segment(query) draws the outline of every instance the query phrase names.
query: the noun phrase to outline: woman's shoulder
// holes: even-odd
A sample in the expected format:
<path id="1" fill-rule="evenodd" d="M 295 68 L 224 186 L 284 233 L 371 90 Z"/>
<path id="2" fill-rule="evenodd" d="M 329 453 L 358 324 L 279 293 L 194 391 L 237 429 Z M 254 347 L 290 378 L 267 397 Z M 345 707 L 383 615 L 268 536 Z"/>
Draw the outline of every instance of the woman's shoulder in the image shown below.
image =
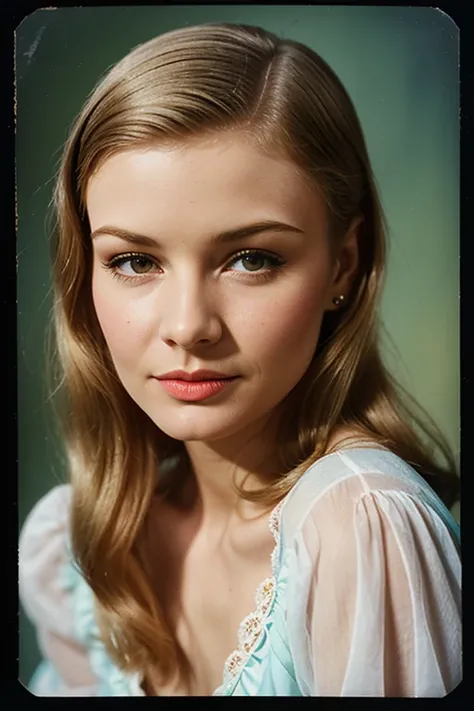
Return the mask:
<path id="1" fill-rule="evenodd" d="M 70 512 L 72 493 L 71 484 L 61 484 L 52 488 L 35 504 L 26 518 L 20 533 L 19 544 L 19 585 L 20 599 L 27 614 L 33 623 L 44 625 L 60 634 L 77 636 L 85 638 L 94 625 L 93 618 L 93 601 L 92 592 L 84 579 L 74 558 L 71 545 L 70 526 Z"/>
<path id="2" fill-rule="evenodd" d="M 356 488 L 365 491 L 386 488 L 391 486 L 402 487 L 413 491 L 423 489 L 430 489 L 427 483 L 418 473 L 411 464 L 393 452 L 374 443 L 368 442 L 357 442 L 346 446 L 336 446 L 327 454 L 321 457 L 311 464 L 302 475 L 290 493 L 290 498 L 303 495 L 303 490 L 305 498 L 312 492 L 311 500 L 327 493 L 333 487 L 348 489 L 352 480 L 352 487 L 357 482 Z"/>
<path id="3" fill-rule="evenodd" d="M 389 510 L 388 502 L 395 500 L 405 510 L 409 510 L 412 503 L 422 508 L 428 508 L 446 524 L 455 538 L 459 538 L 459 527 L 449 511 L 427 482 L 412 465 L 393 452 L 374 443 L 359 443 L 336 447 L 333 451 L 310 465 L 297 482 L 282 505 L 282 526 L 288 540 L 309 517 L 338 525 L 351 526 L 356 512 L 369 497 L 380 507 Z"/>
<path id="4" fill-rule="evenodd" d="M 83 577 L 72 553 L 70 533 L 70 512 L 72 489 L 70 484 L 61 484 L 52 488 L 35 504 L 26 518 L 21 530 L 19 540 L 19 592 L 22 605 L 31 622 L 38 627 L 85 644 L 95 633 L 93 594 Z"/>
<path id="5" fill-rule="evenodd" d="M 25 535 L 32 527 L 38 527 L 42 530 L 45 528 L 49 528 L 54 525 L 55 527 L 67 525 L 71 494 L 71 485 L 66 483 L 56 485 L 45 493 L 34 505 L 26 517 L 21 532 L 21 537 Z"/>
<path id="6" fill-rule="evenodd" d="M 373 440 L 363 437 L 359 433 L 348 428 L 340 428 L 329 441 L 326 455 L 321 457 L 312 463 L 303 474 L 298 484 L 303 488 L 316 484 L 316 490 L 322 492 L 328 487 L 337 485 L 348 479 L 357 478 L 361 481 L 367 475 L 379 475 L 375 477 L 368 476 L 364 488 L 382 486 L 389 480 L 396 480 L 398 487 L 402 484 L 411 488 L 425 488 L 429 485 L 418 473 L 414 467 L 397 454 Z"/>
<path id="7" fill-rule="evenodd" d="M 50 628 L 63 635 L 72 634 L 73 630 L 70 612 L 69 597 L 66 593 L 72 586 L 74 573 L 69 556 L 69 515 L 71 492 L 70 485 L 65 484 L 56 486 L 45 494 L 35 505 L 27 516 L 20 532 L 19 545 L 19 590 L 22 603 L 30 619 L 35 623 L 47 624 Z"/>
<path id="8" fill-rule="evenodd" d="M 64 545 L 69 537 L 69 517 L 71 494 L 71 486 L 67 484 L 62 484 L 54 487 L 41 497 L 32 508 L 26 517 L 20 531 L 19 546 L 19 561 L 21 566 L 27 563 L 41 562 L 47 556 L 45 548 L 49 549 L 53 545 Z"/>
<path id="9" fill-rule="evenodd" d="M 356 446 L 337 450 L 309 466 L 283 503 L 281 525 L 282 555 L 277 555 L 280 601 L 285 611 L 286 633 L 295 663 L 296 675 L 307 695 L 322 695 L 383 696 L 395 688 L 399 696 L 443 696 L 458 684 L 461 678 L 461 564 L 458 526 L 449 512 L 429 486 L 410 464 L 392 452 L 373 446 Z M 415 674 L 420 664 L 424 674 Z M 312 650 L 311 662 L 308 661 L 308 649 Z M 382 663 L 389 659 L 389 668 Z"/>
<path id="10" fill-rule="evenodd" d="M 135 678 L 131 680 L 112 664 L 100 640 L 94 613 L 95 606 L 93 592 L 81 574 L 72 554 L 70 539 L 70 512 L 72 488 L 69 484 L 55 486 L 39 500 L 26 518 L 21 531 L 19 546 L 19 584 L 20 598 L 26 614 L 37 630 L 43 652 L 47 659 L 39 668 L 29 687 L 34 693 L 50 695 L 126 695 L 138 693 L 135 689 L 138 683 Z"/>

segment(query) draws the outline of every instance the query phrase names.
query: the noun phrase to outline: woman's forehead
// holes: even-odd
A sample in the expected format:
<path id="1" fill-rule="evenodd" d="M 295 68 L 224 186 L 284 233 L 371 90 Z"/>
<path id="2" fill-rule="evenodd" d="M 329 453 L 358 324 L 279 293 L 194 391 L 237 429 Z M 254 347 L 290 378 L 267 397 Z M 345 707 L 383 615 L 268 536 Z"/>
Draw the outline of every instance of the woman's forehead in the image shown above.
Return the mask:
<path id="1" fill-rule="evenodd" d="M 87 187 L 86 202 L 92 229 L 121 215 L 125 218 L 132 213 L 142 222 L 157 219 L 168 222 L 179 222 L 190 219 L 199 223 L 208 218 L 225 222 L 228 215 L 257 219 L 271 219 L 301 224 L 325 218 L 324 201 L 316 188 L 309 185 L 295 164 L 285 158 L 265 152 L 245 137 L 233 135 L 229 137 L 219 137 L 211 141 L 195 142 L 171 149 L 155 146 L 118 153 L 107 159 L 92 177 Z"/>

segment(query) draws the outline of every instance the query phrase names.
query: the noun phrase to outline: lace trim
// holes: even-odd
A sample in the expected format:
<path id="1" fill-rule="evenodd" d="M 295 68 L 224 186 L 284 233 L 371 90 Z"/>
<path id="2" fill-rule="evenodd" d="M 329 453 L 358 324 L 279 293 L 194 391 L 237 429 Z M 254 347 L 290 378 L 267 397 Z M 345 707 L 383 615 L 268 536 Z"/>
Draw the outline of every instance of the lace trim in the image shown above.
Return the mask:
<path id="1" fill-rule="evenodd" d="M 275 597 L 276 579 L 277 555 L 279 550 L 280 536 L 280 518 L 281 510 L 284 500 L 282 500 L 273 510 L 268 519 L 268 525 L 273 536 L 275 543 L 271 557 L 272 576 L 265 579 L 258 587 L 255 596 L 256 609 L 244 618 L 238 629 L 238 647 L 229 655 L 224 664 L 223 683 L 214 693 L 214 695 L 222 695 L 236 680 L 260 638 L 264 623 L 272 606 Z"/>

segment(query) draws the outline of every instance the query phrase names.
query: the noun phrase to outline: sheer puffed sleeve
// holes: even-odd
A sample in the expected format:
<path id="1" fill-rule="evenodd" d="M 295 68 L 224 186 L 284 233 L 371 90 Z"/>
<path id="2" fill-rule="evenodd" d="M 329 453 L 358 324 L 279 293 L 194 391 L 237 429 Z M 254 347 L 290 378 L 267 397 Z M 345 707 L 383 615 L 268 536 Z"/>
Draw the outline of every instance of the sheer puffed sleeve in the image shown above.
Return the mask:
<path id="1" fill-rule="evenodd" d="M 423 497 L 423 488 L 407 485 L 396 478 L 366 473 L 347 477 L 322 493 L 306 510 L 300 526 L 295 528 L 289 570 L 287 619 L 289 640 L 299 685 L 304 695 L 441 697 L 456 687 L 462 679 L 461 572 L 459 545 L 449 521 L 449 514 L 432 492 Z M 300 496 L 299 507 L 307 496 Z"/>
<path id="2" fill-rule="evenodd" d="M 43 659 L 28 687 L 33 694 L 51 696 L 96 696 L 98 688 L 97 681 L 90 668 L 87 651 L 79 641 L 75 628 L 74 598 L 75 578 L 67 548 L 70 490 L 67 484 L 53 488 L 31 511 L 22 529 L 19 546 L 19 583 L 20 599 L 29 618 L 36 628 L 38 641 Z"/>

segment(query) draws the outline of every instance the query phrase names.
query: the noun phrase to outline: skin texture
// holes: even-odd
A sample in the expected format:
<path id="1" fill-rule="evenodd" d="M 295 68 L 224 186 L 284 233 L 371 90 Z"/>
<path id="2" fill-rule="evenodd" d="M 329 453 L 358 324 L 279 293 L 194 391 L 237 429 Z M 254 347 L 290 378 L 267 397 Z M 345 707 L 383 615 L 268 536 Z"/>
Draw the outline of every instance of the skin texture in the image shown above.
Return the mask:
<path id="1" fill-rule="evenodd" d="M 336 260 L 331 256 L 327 234 L 327 215 L 323 199 L 316 189 L 310 187 L 290 161 L 261 152 L 246 136 L 233 133 L 191 142 L 175 149 L 157 147 L 120 153 L 106 160 L 89 181 L 86 198 L 94 249 L 93 298 L 97 315 L 119 376 L 126 390 L 158 427 L 174 438 L 185 441 L 198 477 L 223 500 L 231 482 L 215 475 L 240 452 L 239 468 L 263 476 L 262 459 L 270 466 L 277 406 L 303 376 L 313 356 L 325 310 L 334 309 L 333 296 L 347 293 L 358 262 L 355 229 L 349 234 Z M 171 397 L 154 377 L 178 368 L 191 372 L 201 367 L 240 377 L 220 394 L 198 403 L 182 402 Z M 215 234 L 267 220 L 282 222 L 296 229 L 286 232 L 268 231 L 231 242 L 217 242 Z M 109 233 L 111 226 L 139 233 L 159 242 L 156 246 L 137 246 Z M 235 259 L 236 252 L 243 249 L 261 249 L 275 254 L 286 263 L 279 270 L 267 258 Z M 123 263 L 113 272 L 103 264 L 126 252 L 139 252 L 149 259 Z M 116 278 L 117 274 L 131 277 L 127 280 Z"/>

